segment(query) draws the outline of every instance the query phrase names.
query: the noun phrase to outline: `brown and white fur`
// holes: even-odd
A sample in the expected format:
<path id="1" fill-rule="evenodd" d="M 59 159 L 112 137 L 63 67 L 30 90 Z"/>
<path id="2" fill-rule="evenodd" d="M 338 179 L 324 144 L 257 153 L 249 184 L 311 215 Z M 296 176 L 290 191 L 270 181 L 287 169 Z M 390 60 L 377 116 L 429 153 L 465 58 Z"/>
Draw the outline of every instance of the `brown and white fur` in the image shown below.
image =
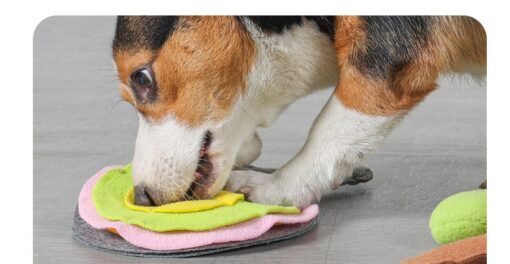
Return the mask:
<path id="1" fill-rule="evenodd" d="M 135 186 L 135 202 L 141 204 L 163 204 L 196 196 L 204 198 L 213 196 L 224 188 L 245 192 L 249 200 L 262 203 L 304 206 L 317 201 L 325 193 L 338 187 L 378 145 L 410 110 L 436 88 L 436 80 L 441 73 L 460 72 L 484 75 L 486 66 L 486 37 L 482 26 L 474 19 L 467 17 L 354 17 L 119 17 L 113 47 L 113 52 L 118 72 L 122 97 L 135 106 L 139 113 L 139 128 L 133 162 L 133 179 Z M 289 161 L 271 174 L 246 170 L 232 170 L 251 164 L 260 154 L 262 144 L 256 132 L 256 128 L 268 126 L 292 102 L 313 92 L 331 86 L 337 87 L 317 118 L 302 149 Z M 139 74 L 140 70 L 150 78 L 150 82 Z"/>

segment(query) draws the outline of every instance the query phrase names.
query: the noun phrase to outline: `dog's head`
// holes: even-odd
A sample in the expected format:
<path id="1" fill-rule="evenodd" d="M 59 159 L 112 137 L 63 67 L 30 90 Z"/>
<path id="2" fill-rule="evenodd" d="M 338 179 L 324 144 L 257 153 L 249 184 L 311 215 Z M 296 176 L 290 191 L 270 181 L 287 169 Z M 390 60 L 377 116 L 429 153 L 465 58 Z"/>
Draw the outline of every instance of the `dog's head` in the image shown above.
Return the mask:
<path id="1" fill-rule="evenodd" d="M 139 126 L 132 169 L 135 188 L 135 202 L 139 204 L 163 204 L 193 196 L 201 198 L 211 197 L 223 188 L 241 146 L 254 132 L 256 124 L 250 121 L 240 103 L 247 92 L 247 76 L 253 63 L 256 51 L 252 40 L 240 22 L 235 17 L 118 17 L 113 45 L 113 54 L 121 84 L 120 89 L 122 97 L 136 108 L 139 114 Z"/>

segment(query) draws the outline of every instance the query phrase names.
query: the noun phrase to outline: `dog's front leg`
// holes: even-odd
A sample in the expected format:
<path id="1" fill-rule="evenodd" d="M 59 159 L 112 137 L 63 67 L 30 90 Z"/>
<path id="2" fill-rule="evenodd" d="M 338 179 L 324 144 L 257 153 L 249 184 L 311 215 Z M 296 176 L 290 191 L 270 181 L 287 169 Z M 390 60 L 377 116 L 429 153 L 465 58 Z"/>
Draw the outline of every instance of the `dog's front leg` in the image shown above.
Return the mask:
<path id="1" fill-rule="evenodd" d="M 401 115 L 387 116 L 371 116 L 347 108 L 333 95 L 329 100 L 314 123 L 307 140 L 300 152 L 282 167 L 271 174 L 267 174 L 254 171 L 232 171 L 227 188 L 233 191 L 241 191 L 246 193 L 249 200 L 260 203 L 290 205 L 302 207 L 319 200 L 323 194 L 338 187 L 347 177 L 351 176 L 353 171 L 367 153 L 373 150 L 376 146 L 400 120 Z"/>
<path id="2" fill-rule="evenodd" d="M 249 138 L 246 142 L 244 142 L 240 150 L 237 155 L 235 164 L 234 169 L 239 169 L 245 167 L 249 165 L 253 162 L 260 156 L 262 147 L 262 142 L 257 132 L 255 132 L 253 136 Z"/>

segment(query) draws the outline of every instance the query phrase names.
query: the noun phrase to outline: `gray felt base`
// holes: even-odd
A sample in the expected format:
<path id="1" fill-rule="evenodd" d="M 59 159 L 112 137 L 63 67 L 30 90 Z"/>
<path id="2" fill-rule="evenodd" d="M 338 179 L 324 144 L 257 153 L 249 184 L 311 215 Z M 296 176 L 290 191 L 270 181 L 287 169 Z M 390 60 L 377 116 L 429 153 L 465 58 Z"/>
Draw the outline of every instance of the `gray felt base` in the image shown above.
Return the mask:
<path id="1" fill-rule="evenodd" d="M 119 236 L 107 231 L 93 228 L 80 217 L 77 208 L 74 217 L 73 230 L 74 238 L 81 243 L 99 250 L 107 252 L 111 252 L 130 256 L 143 257 L 191 257 L 211 254 L 258 245 L 267 244 L 295 237 L 303 234 L 311 230 L 318 222 L 318 216 L 311 220 L 310 222 L 297 224 L 276 226 L 272 228 L 260 237 L 253 239 L 244 241 L 223 243 L 210 245 L 187 249 L 162 251 L 156 250 L 150 250 L 137 247 L 129 243 Z"/>

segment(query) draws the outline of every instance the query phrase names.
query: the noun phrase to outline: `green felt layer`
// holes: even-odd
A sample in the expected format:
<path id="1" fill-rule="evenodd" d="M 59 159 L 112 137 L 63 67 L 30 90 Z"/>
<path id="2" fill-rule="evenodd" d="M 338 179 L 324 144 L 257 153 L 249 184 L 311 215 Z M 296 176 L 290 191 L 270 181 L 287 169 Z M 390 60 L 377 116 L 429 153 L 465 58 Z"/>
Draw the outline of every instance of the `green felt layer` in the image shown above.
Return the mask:
<path id="1" fill-rule="evenodd" d="M 437 243 L 444 244 L 456 241 L 486 233 L 487 220 L 486 209 L 486 190 L 476 190 L 459 193 L 451 196 L 440 202 L 433 212 L 429 222 L 429 226 L 433 237 Z"/>
<path id="2" fill-rule="evenodd" d="M 130 165 L 123 169 L 114 169 L 106 173 L 96 184 L 92 192 L 92 198 L 97 211 L 103 217 L 112 221 L 121 221 L 130 224 L 138 225 L 143 228 L 159 232 L 184 230 L 193 231 L 204 231 L 235 224 L 272 213 L 289 214 L 296 214 L 300 212 L 298 208 L 267 205 L 252 203 L 244 201 L 239 201 L 235 205 L 215 208 L 210 210 L 188 213 L 150 213 L 131 210 L 124 205 L 124 197 L 129 190 L 133 188 Z"/>

